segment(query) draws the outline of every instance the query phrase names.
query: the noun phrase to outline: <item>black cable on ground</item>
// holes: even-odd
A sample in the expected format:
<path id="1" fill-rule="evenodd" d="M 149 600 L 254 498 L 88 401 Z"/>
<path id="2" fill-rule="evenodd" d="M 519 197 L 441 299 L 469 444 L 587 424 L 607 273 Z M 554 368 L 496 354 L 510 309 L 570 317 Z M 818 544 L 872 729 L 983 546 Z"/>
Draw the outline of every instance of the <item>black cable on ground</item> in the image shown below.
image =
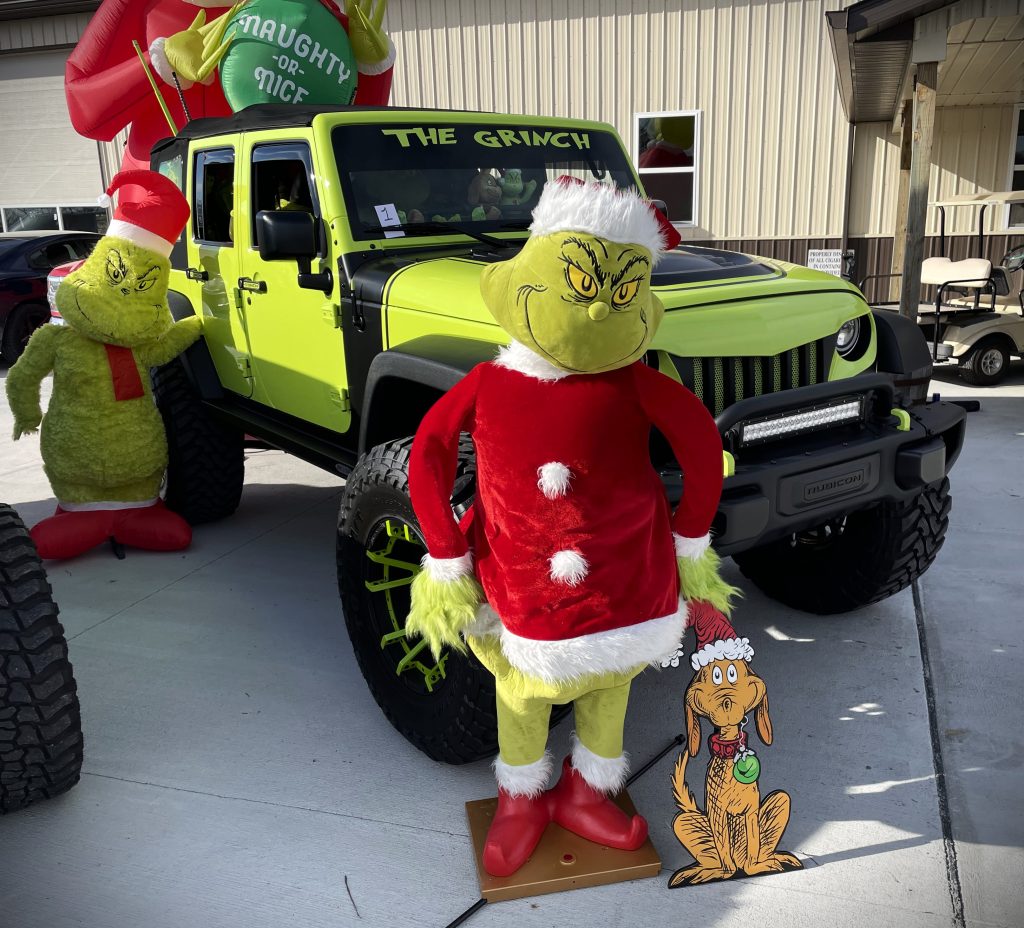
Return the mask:
<path id="1" fill-rule="evenodd" d="M 923 606 L 919 584 L 916 579 L 912 585 L 913 600 L 919 643 L 929 723 L 930 736 L 939 810 L 946 861 L 946 874 L 955 928 L 962 928 L 965 924 L 965 915 L 956 844 L 953 832 L 937 713 L 937 706 Z"/>
<path id="2" fill-rule="evenodd" d="M 659 761 L 671 751 L 684 743 L 685 735 L 681 733 L 629 777 L 626 782 L 627 787 L 647 772 Z M 487 904 L 487 899 L 481 898 L 471 906 L 449 923 L 445 928 L 456 928 L 461 925 Z"/>

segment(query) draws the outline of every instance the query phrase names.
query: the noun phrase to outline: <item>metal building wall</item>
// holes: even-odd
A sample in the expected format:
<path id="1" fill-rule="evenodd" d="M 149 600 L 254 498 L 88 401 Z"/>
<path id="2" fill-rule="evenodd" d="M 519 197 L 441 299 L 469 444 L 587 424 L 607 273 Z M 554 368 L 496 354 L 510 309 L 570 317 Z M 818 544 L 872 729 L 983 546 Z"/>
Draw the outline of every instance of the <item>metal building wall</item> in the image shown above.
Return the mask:
<path id="1" fill-rule="evenodd" d="M 737 240 L 831 238 L 841 236 L 848 138 L 824 23 L 825 10 L 837 7 L 837 0 L 633 0 L 482 0 L 391 0 L 387 23 L 398 50 L 393 103 L 593 118 L 612 122 L 632 151 L 636 112 L 697 109 L 703 111 L 698 226 L 685 232 L 688 239 Z"/>
<path id="2" fill-rule="evenodd" d="M 936 201 L 960 194 L 1006 190 L 1014 112 L 1013 105 L 996 106 L 946 107 L 937 109 L 928 200 Z M 888 122 L 857 125 L 852 188 L 850 237 L 892 236 L 895 226 L 895 211 L 899 177 L 899 136 L 892 134 Z M 947 214 L 947 233 L 966 235 L 976 231 L 977 213 L 971 209 L 958 209 Z M 986 216 L 987 231 L 1006 232 L 1006 210 L 989 207 Z M 929 207 L 926 230 L 928 236 L 939 235 L 938 210 Z"/>
<path id="3" fill-rule="evenodd" d="M 91 17 L 91 13 L 72 14 L 0 21 L 0 53 L 15 51 L 26 51 L 35 49 L 71 47 L 76 44 Z"/>

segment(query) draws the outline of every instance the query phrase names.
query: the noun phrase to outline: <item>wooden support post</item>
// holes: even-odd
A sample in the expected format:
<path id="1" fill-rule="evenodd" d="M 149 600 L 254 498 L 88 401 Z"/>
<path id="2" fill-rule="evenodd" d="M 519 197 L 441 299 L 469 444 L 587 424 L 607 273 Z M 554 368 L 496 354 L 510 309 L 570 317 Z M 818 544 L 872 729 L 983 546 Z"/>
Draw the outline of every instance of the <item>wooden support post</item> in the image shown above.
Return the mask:
<path id="1" fill-rule="evenodd" d="M 900 313 L 915 320 L 920 302 L 921 266 L 924 255 L 924 242 L 935 113 L 938 62 L 924 62 L 917 65 L 913 112 L 913 129 L 910 176 L 900 300 Z"/>
<path id="2" fill-rule="evenodd" d="M 901 276 L 904 268 L 904 256 L 906 244 L 907 216 L 910 182 L 913 130 L 913 115 L 909 103 L 904 106 L 902 123 L 899 183 L 891 266 L 891 274 Z M 891 278 L 889 300 L 899 300 L 900 288 L 900 279 Z"/>

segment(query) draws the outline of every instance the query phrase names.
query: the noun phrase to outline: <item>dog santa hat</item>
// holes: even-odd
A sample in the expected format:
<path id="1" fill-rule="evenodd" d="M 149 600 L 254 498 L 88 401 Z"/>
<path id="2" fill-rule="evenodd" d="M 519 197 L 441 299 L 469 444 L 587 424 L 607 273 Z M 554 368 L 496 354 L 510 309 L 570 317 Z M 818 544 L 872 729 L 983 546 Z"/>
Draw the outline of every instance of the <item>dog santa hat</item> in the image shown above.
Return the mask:
<path id="1" fill-rule="evenodd" d="M 554 183 L 547 183 L 532 214 L 531 233 L 540 237 L 563 231 L 583 232 L 615 243 L 640 245 L 650 251 L 655 264 L 661 254 L 677 247 L 681 240 L 680 233 L 656 207 L 633 189 L 620 189 L 608 184 L 588 182 L 564 174 Z"/>
<path id="2" fill-rule="evenodd" d="M 740 638 L 724 615 L 707 602 L 701 601 L 691 601 L 689 605 L 689 623 L 694 629 L 697 640 L 697 649 L 691 657 L 691 664 L 695 672 L 717 660 L 739 660 L 750 661 L 754 653 L 748 638 Z"/>
<path id="3" fill-rule="evenodd" d="M 149 170 L 130 170 L 118 173 L 98 202 L 102 206 L 110 207 L 114 192 L 125 186 L 135 186 L 143 189 L 145 195 L 133 202 L 119 203 L 105 235 L 124 239 L 167 258 L 188 222 L 190 209 L 186 199 L 176 184 L 164 175 Z"/>

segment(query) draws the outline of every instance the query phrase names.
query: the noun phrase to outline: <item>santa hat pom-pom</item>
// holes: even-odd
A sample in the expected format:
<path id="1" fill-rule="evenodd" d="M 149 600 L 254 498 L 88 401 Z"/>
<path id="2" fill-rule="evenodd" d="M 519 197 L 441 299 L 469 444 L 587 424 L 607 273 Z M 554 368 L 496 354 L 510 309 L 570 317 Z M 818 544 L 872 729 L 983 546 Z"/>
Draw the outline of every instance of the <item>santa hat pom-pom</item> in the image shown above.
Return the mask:
<path id="1" fill-rule="evenodd" d="M 97 198 L 97 202 L 99 206 L 109 209 L 112 204 L 112 197 L 107 193 L 105 192 Z"/>

